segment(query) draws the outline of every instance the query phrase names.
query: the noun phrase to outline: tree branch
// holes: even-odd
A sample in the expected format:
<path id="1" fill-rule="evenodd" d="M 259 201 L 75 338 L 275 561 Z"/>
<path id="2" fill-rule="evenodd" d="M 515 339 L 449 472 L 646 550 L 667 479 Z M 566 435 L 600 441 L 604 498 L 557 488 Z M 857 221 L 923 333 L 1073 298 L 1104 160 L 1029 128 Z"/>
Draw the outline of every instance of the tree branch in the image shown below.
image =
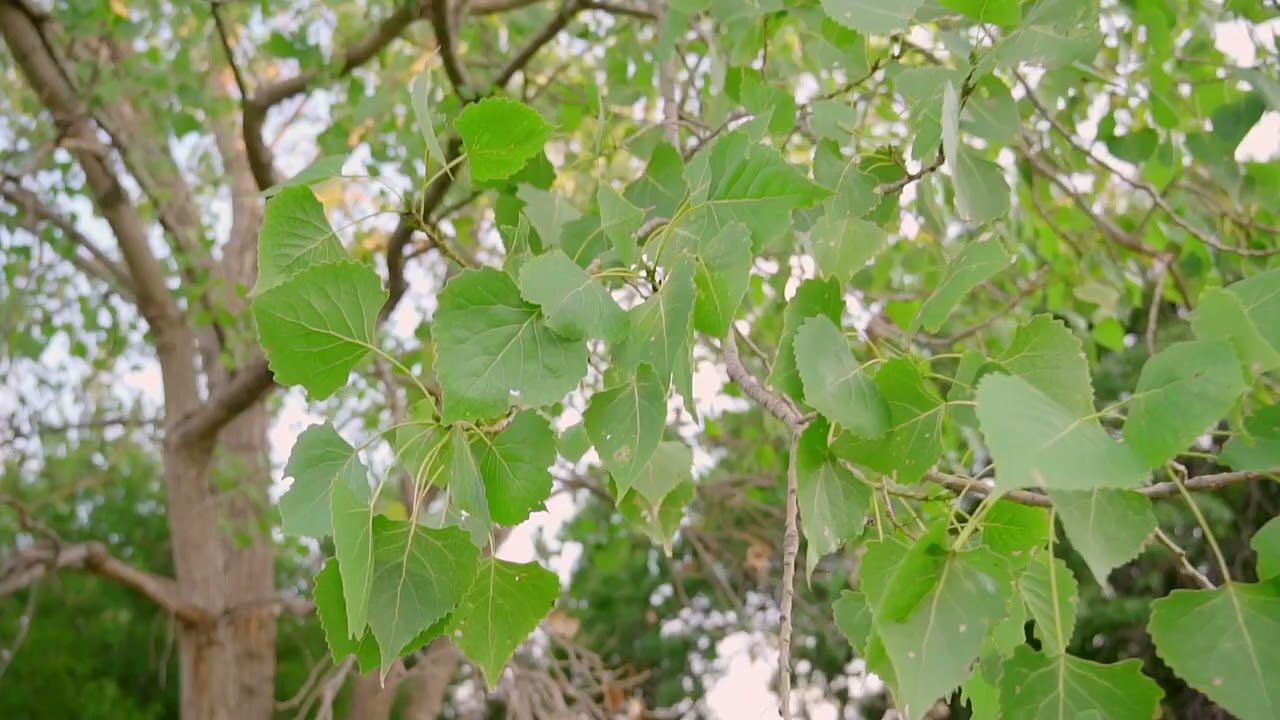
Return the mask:
<path id="1" fill-rule="evenodd" d="M 1015 76 L 1024 89 L 1028 99 L 1036 109 L 1049 123 L 1052 128 L 1075 149 L 1082 153 L 1097 165 L 1103 168 L 1126 184 L 1148 196 L 1154 206 L 1159 208 L 1180 228 L 1206 245 L 1220 251 L 1250 257 L 1264 257 L 1280 254 L 1280 248 L 1255 249 L 1227 246 L 1211 234 L 1193 226 L 1167 203 L 1162 192 L 1149 183 L 1139 179 L 1131 178 L 1119 168 L 1098 155 L 1059 121 L 1038 98 L 1031 86 L 1021 74 L 1015 72 Z"/>
<path id="2" fill-rule="evenodd" d="M 100 280 L 132 302 L 134 296 L 127 270 L 116 260 L 108 256 L 87 237 L 76 228 L 74 224 L 45 204 L 32 192 L 22 187 L 16 178 L 5 176 L 0 178 L 0 196 L 30 217 L 28 222 L 23 222 L 24 226 L 35 235 L 40 236 L 38 221 L 49 223 L 58 229 L 66 240 L 89 254 L 90 258 L 81 258 L 77 255 L 71 259 L 81 271 Z"/>
<path id="3" fill-rule="evenodd" d="M 457 54 L 449 14 L 449 0 L 430 0 L 429 17 L 436 39 L 445 72 L 458 96 L 465 101 L 469 96 L 469 80 Z"/>
<path id="4" fill-rule="evenodd" d="M 783 545 L 783 583 L 780 613 L 779 650 L 779 693 L 780 709 L 783 720 L 791 720 L 790 698 L 791 690 L 791 647 L 793 628 L 793 613 L 795 574 L 795 567 L 799 543 L 798 516 L 798 478 L 797 461 L 801 430 L 794 430 L 790 443 Z M 732 343 L 732 332 L 729 337 Z"/>
<path id="5" fill-rule="evenodd" d="M 181 600 L 176 584 L 172 579 L 138 569 L 112 556 L 103 544 L 96 542 L 84 542 L 56 547 L 45 545 L 24 548 L 0 560 L 0 597 L 28 587 L 53 571 L 65 569 L 75 569 L 99 575 L 135 590 L 167 610 L 183 621 L 194 624 L 208 623 L 213 617 L 206 608 Z"/>
<path id="6" fill-rule="evenodd" d="M 0 2 L 0 32 L 27 81 L 49 111 L 63 137 L 74 142 L 68 147 L 78 160 L 95 204 L 114 232 L 133 285 L 139 310 L 156 336 L 162 364 L 172 365 L 184 361 L 193 366 L 194 350 L 188 337 L 184 342 L 182 312 L 168 289 L 165 274 L 148 245 L 147 228 L 117 177 L 107 163 L 108 151 L 100 144 L 88 117 L 83 113 L 78 96 L 47 45 L 38 23 L 19 6 Z"/>

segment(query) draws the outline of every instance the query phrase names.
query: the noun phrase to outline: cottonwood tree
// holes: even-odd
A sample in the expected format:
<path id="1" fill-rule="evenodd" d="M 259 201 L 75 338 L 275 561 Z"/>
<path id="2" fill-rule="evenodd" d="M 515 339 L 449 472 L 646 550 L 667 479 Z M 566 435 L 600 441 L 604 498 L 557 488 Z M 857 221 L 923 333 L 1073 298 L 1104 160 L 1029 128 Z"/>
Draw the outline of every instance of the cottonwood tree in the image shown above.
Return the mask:
<path id="1" fill-rule="evenodd" d="M 668 555 L 726 500 L 713 468 L 720 411 L 698 406 L 693 379 L 723 372 L 753 424 L 786 458 L 758 463 L 778 492 L 776 523 L 750 532 L 781 548 L 754 556 L 777 604 L 778 694 L 790 718 L 797 589 L 834 576 L 850 587 L 817 611 L 832 619 L 907 717 L 920 718 L 953 693 L 979 717 L 1153 717 L 1164 693 L 1135 659 L 1101 664 L 1071 654 L 1080 584 L 1100 584 L 1152 542 L 1169 548 L 1190 588 L 1147 599 L 1155 651 L 1177 677 L 1238 718 L 1274 718 L 1280 595 L 1274 521 L 1253 536 L 1257 560 L 1241 569 L 1223 553 L 1196 495 L 1273 481 L 1280 462 L 1274 370 L 1280 366 L 1280 273 L 1274 166 L 1246 154 L 1250 133 L 1280 101 L 1275 45 L 1260 34 L 1265 4 L 866 0 L 727 2 L 428 2 L 389 7 L 263 9 L 237 4 L 47 10 L 8 0 L 0 21 L 15 70 L 3 191 L 25 264 L 48 245 L 98 291 L 129 301 L 113 323 L 141 322 L 164 379 L 163 452 L 176 578 L 144 575 L 91 548 L 35 547 L 28 573 L 74 564 L 135 586 L 180 618 L 185 716 L 269 715 L 276 612 L 313 607 L 272 587 L 264 398 L 276 384 L 302 387 L 308 400 L 364 422 L 315 424 L 299 435 L 283 472 L 293 483 L 278 503 L 282 531 L 331 546 L 312 596 L 335 660 L 378 683 L 401 673 L 401 658 L 457 649 L 491 687 L 504 682 L 512 716 L 553 716 L 569 707 L 503 669 L 562 594 L 550 570 L 493 556 L 506 532 L 543 505 L 555 486 L 609 498 L 623 521 Z M 1093 372 L 1137 349 L 1140 371 L 1112 402 L 1099 404 Z M 1215 48 L 1215 21 L 1246 29 L 1249 59 L 1241 64 Z M 1201 534 L 1160 526 L 1155 503 L 1185 503 Z M 281 149 L 314 161 L 288 178 L 276 168 Z M 556 658 L 554 640 L 529 653 Z M 413 263 L 425 288 L 409 293 Z M 74 217 L 87 197 L 95 217 Z"/>

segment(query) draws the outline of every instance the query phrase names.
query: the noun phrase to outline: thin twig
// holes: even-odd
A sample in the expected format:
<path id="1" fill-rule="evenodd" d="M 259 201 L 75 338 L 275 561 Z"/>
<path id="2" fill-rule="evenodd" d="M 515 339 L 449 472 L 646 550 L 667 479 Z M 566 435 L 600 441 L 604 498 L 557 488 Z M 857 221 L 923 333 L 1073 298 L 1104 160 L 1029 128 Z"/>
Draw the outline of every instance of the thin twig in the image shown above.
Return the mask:
<path id="1" fill-rule="evenodd" d="M 1184 549 L 1180 546 L 1161 529 L 1157 528 L 1153 536 L 1172 553 L 1178 561 L 1181 569 L 1203 589 L 1216 589 L 1215 584 L 1191 564 Z"/>
<path id="2" fill-rule="evenodd" d="M 230 33 L 219 11 L 220 4 L 215 2 L 211 4 L 211 12 L 221 44 L 238 90 L 243 102 L 251 97 L 246 80 L 235 58 Z"/>
<path id="3" fill-rule="evenodd" d="M 1161 306 L 1168 269 L 1171 264 L 1171 259 L 1162 258 L 1157 260 L 1155 269 L 1157 274 L 1156 281 L 1148 312 L 1147 323 L 1144 335 L 1149 355 L 1156 355 L 1156 334 L 1158 325 L 1159 311 Z"/>

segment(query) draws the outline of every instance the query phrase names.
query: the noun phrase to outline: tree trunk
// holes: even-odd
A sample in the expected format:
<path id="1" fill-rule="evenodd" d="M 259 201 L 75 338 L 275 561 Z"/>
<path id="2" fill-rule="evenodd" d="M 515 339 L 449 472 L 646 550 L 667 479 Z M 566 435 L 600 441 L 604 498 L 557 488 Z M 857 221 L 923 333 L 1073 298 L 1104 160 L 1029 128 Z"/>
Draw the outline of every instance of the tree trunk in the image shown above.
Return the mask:
<path id="1" fill-rule="evenodd" d="M 199 447 L 171 448 L 165 454 L 165 474 L 168 482 L 170 526 L 178 586 L 182 599 L 206 607 L 214 616 L 211 622 L 185 625 L 180 631 L 181 667 L 181 714 L 184 720 L 270 720 L 274 709 L 276 610 L 271 601 L 274 592 L 273 549 L 265 518 L 267 506 L 267 411 L 261 402 L 240 415 L 221 432 L 216 452 L 212 443 Z"/>

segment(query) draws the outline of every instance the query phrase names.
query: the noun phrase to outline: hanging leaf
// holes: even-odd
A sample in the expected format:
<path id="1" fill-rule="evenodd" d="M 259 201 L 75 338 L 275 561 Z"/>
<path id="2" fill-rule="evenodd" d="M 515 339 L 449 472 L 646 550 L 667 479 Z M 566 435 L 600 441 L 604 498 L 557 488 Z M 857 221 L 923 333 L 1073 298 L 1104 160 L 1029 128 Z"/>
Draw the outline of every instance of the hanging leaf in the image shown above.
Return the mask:
<path id="1" fill-rule="evenodd" d="M 692 483 L 693 452 L 690 447 L 679 441 L 664 441 L 658 445 L 650 461 L 642 467 L 635 479 L 634 490 L 653 507 L 660 507 L 667 496 L 680 486 Z"/>
<path id="2" fill-rule="evenodd" d="M 1019 328 L 1009 347 L 998 361 L 1003 370 L 1024 380 L 1076 417 L 1082 418 L 1094 413 L 1094 399 L 1088 364 L 1081 341 L 1063 322 L 1049 315 L 1037 315 L 1027 324 Z"/>
<path id="3" fill-rule="evenodd" d="M 1164 598 L 1154 601 L 1148 628 L 1160 658 L 1182 679 L 1241 720 L 1263 720 L 1280 716 L 1280 614 L 1280 580 L 1273 579 L 1257 584 L 1230 583 L 1211 590 L 1176 590 Z"/>
<path id="4" fill-rule="evenodd" d="M 807 542 L 806 573 L 811 579 L 814 568 L 822 557 L 838 550 L 845 542 L 861 535 L 870 503 L 871 489 L 857 480 L 831 453 L 826 442 L 830 428 L 820 417 L 805 429 L 797 446 L 796 467 L 797 493 L 801 524 Z"/>
<path id="5" fill-rule="evenodd" d="M 528 161 L 541 152 L 551 129 L 536 111 L 523 103 L 499 97 L 491 97 L 466 106 L 454 124 L 461 138 L 470 166 L 472 180 L 478 182 L 503 179 L 511 176 L 523 168 Z"/>
<path id="6" fill-rule="evenodd" d="M 922 304 L 911 326 L 912 333 L 922 326 L 930 332 L 937 332 L 961 299 L 976 287 L 1000 271 L 1009 267 L 1012 258 L 996 238 L 989 239 L 968 244 L 954 261 L 948 264 L 944 276 L 928 299 Z"/>
<path id="7" fill-rule="evenodd" d="M 540 306 L 550 328 L 563 337 L 570 339 L 600 338 L 615 342 L 625 336 L 627 327 L 626 313 L 615 302 L 606 288 L 590 277 L 558 248 L 526 261 L 519 272 L 519 284 L 522 297 L 529 302 Z"/>
<path id="8" fill-rule="evenodd" d="M 1232 436 L 1224 446 L 1219 460 L 1236 470 L 1268 471 L 1280 468 L 1280 403 L 1262 408 L 1246 419 L 1243 432 Z"/>
<path id="9" fill-rule="evenodd" d="M 1257 557 L 1257 576 L 1263 580 L 1280 576 L 1280 518 L 1272 518 L 1254 533 L 1250 541 L 1250 545 Z"/>
<path id="10" fill-rule="evenodd" d="M 414 80 L 411 89 L 411 100 L 418 126 L 426 144 L 430 157 L 448 173 L 451 174 L 445 153 L 439 142 L 435 128 L 436 114 L 431 111 L 430 106 L 431 80 L 431 71 L 427 70 L 418 75 Z"/>
<path id="11" fill-rule="evenodd" d="M 843 26 L 868 34 L 888 34 L 897 32 L 907 28 L 914 14 L 923 4 L 923 0 L 905 0 L 901 2 L 894 2 L 890 0 L 822 0 L 823 8 L 831 18 Z"/>
<path id="12" fill-rule="evenodd" d="M 551 609 L 560 593 L 559 577 L 535 563 L 519 564 L 487 557 L 481 562 L 473 583 L 453 613 L 451 627 L 456 645 L 481 670 L 490 689 L 496 686 L 504 666 L 516 649 L 536 628 Z"/>
<path id="13" fill-rule="evenodd" d="M 1105 586 L 1109 572 L 1135 558 L 1157 527 L 1157 521 L 1148 498 L 1133 491 L 1095 488 L 1087 491 L 1051 490 L 1049 494 L 1067 537 L 1074 549 L 1081 555 L 1099 583 Z"/>
<path id="14" fill-rule="evenodd" d="M 695 329 L 711 337 L 722 338 L 727 334 L 747 289 L 753 257 L 749 231 L 742 223 L 732 222 L 716 233 L 700 232 L 693 236 L 677 231 L 667 252 L 688 254 L 694 262 L 697 293 L 694 308 L 693 323 Z"/>
<path id="15" fill-rule="evenodd" d="M 638 306 L 630 310 L 628 336 L 614 349 L 614 358 L 620 367 L 627 370 L 636 370 L 641 363 L 647 363 L 654 368 L 661 383 L 668 382 L 679 362 L 680 356 L 687 352 L 685 343 L 691 324 L 696 292 L 693 261 L 686 257 L 677 261 L 659 290 Z"/>
<path id="16" fill-rule="evenodd" d="M 397 655 L 388 648 L 400 648 L 455 608 L 476 577 L 479 552 L 465 532 L 455 528 L 429 529 L 415 523 L 394 521 L 378 516 L 373 521 L 373 570 L 368 622 L 381 650 L 381 676 L 385 677 Z"/>
<path id="17" fill-rule="evenodd" d="M 471 447 L 479 467 L 492 521 L 513 527 L 523 521 L 534 511 L 542 508 L 552 489 L 552 480 L 549 469 L 555 463 L 556 451 L 555 436 L 548 422 L 535 411 L 525 411 L 516 415 L 502 431 L 493 437 L 479 432 L 471 441 Z"/>
<path id="18" fill-rule="evenodd" d="M 624 265 L 629 265 L 636 259 L 636 239 L 632 236 L 639 230 L 644 219 L 645 212 L 634 205 L 607 183 L 601 183 L 597 192 L 597 200 L 600 210 L 602 230 L 617 252 L 619 258 Z"/>
<path id="19" fill-rule="evenodd" d="M 795 343 L 796 365 L 803 382 L 806 401 L 826 416 L 862 437 L 871 439 L 880 438 L 890 429 L 889 409 L 874 382 L 864 373 L 848 348 L 848 343 L 838 327 L 825 317 L 817 316 L 806 321 L 796 334 Z"/>
<path id="20" fill-rule="evenodd" d="M 284 477 L 291 477 L 294 481 L 280 499 L 281 529 L 286 533 L 321 539 L 333 533 L 330 500 L 334 483 L 343 483 L 359 496 L 369 497 L 368 470 L 358 457 L 356 452 L 329 423 L 311 425 L 298 436 L 283 473 Z"/>
<path id="21" fill-rule="evenodd" d="M 936 462 L 943 452 L 942 434 L 945 411 L 944 403 L 924 382 L 913 361 L 897 358 L 884 362 L 873 381 L 889 407 L 891 425 L 886 436 L 878 440 L 864 439 L 853 433 L 842 433 L 832 448 L 835 454 L 853 462 L 896 477 L 899 482 L 914 483 Z"/>
<path id="22" fill-rule="evenodd" d="M 387 297 L 377 272 L 363 263 L 345 261 L 311 266 L 254 298 L 253 311 L 261 343 L 276 381 L 283 385 L 302 385 L 312 400 L 323 400 L 346 384 L 350 372 L 373 346 L 378 313 Z"/>
<path id="23" fill-rule="evenodd" d="M 1084 490 L 1103 487 L 1132 488 L 1142 483 L 1148 476 L 1146 467 L 1127 447 L 1111 439 L 1095 421 L 1084 421 L 1074 417 L 1024 380 L 1006 375 L 994 374 L 984 377 L 977 390 L 977 412 L 983 435 L 995 460 L 997 492 L 1029 487 L 1069 490 Z"/>
<path id="24" fill-rule="evenodd" d="M 1124 428 L 1125 440 L 1149 466 L 1159 466 L 1175 456 L 1211 426 L 1227 414 L 1245 389 L 1238 358 L 1229 343 L 1222 341 L 1197 341 L 1174 344 L 1154 356 L 1144 365 L 1132 398 Z"/>
<path id="25" fill-rule="evenodd" d="M 824 275 L 846 282 L 881 251 L 888 239 L 884 230 L 871 222 L 848 216 L 842 212 L 835 212 L 829 209 L 808 232 L 815 262 Z"/>
<path id="26" fill-rule="evenodd" d="M 495 269 L 468 270 L 450 280 L 441 294 L 432 329 L 437 349 L 437 376 L 445 397 L 443 421 L 496 417 L 516 403 L 530 407 L 560 401 L 586 373 L 586 344 L 560 337 L 547 326 L 536 306 L 524 302 L 514 281 L 506 274 Z"/>
<path id="27" fill-rule="evenodd" d="M 1046 650 L 1054 654 L 1064 654 L 1074 633 L 1078 601 L 1076 580 L 1064 561 L 1044 554 L 1030 562 L 1018 579 L 1017 585 L 1028 609 L 1038 628 L 1038 633 Z"/>
<path id="28" fill-rule="evenodd" d="M 1000 707 L 1007 716 L 1035 720 L 1077 720 L 1096 712 L 1096 717 L 1111 720 L 1149 720 L 1155 716 L 1162 692 L 1156 684 L 1141 673 L 1141 661 L 1131 660 L 1105 665 L 1066 655 L 1050 655 L 1035 651 L 1029 645 L 1017 648 L 1012 658 L 1004 663 L 1000 680 Z"/>
<path id="29" fill-rule="evenodd" d="M 845 307 L 839 281 L 831 278 L 826 280 L 812 279 L 800 284 L 791 300 L 787 303 L 783 311 L 783 332 L 768 380 L 772 387 L 798 400 L 804 397 L 802 380 L 796 366 L 794 347 L 795 337 L 800 328 L 810 317 L 823 316 L 839 326 Z"/>

